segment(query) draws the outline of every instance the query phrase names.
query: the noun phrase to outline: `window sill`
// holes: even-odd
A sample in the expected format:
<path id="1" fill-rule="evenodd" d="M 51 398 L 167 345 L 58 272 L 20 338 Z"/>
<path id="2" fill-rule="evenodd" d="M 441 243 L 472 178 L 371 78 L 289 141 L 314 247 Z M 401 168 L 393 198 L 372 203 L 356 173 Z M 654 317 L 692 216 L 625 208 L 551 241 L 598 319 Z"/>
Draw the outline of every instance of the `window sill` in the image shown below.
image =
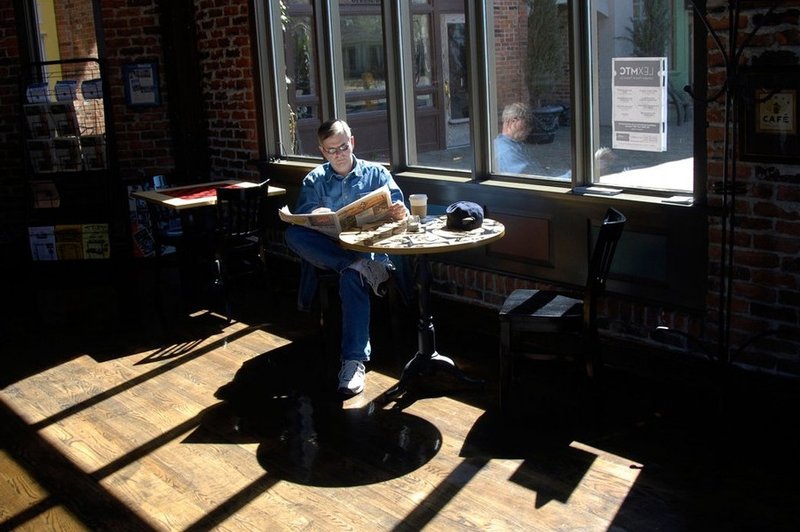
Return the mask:
<path id="1" fill-rule="evenodd" d="M 688 204 L 666 201 L 670 196 L 656 195 L 626 191 L 610 196 L 587 194 L 573 194 L 572 189 L 565 186 L 558 186 L 531 182 L 509 181 L 503 181 L 492 179 L 481 181 L 475 181 L 464 175 L 433 174 L 410 170 L 402 172 L 393 173 L 394 177 L 401 180 L 415 180 L 421 184 L 426 182 L 433 186 L 437 184 L 463 184 L 478 187 L 488 187 L 496 191 L 508 190 L 530 192 L 563 199 L 572 198 L 576 201 L 589 202 L 606 202 L 610 201 L 633 202 L 656 205 L 679 209 L 694 208 L 701 206 L 696 202 Z M 281 160 L 271 163 L 271 167 L 282 174 L 277 180 L 283 181 L 291 176 L 297 176 L 301 178 L 320 163 L 314 161 Z"/>
<path id="2" fill-rule="evenodd" d="M 432 175 L 413 172 L 402 172 L 396 176 L 407 179 L 416 179 L 434 182 L 461 183 L 470 184 L 479 187 L 490 187 L 494 189 L 506 189 L 510 191 L 522 191 L 536 193 L 563 198 L 571 197 L 578 201 L 599 201 L 606 202 L 610 200 L 634 202 L 661 205 L 678 208 L 689 208 L 698 206 L 697 202 L 686 204 L 666 201 L 669 196 L 665 196 L 632 192 L 634 191 L 624 192 L 610 196 L 589 194 L 573 194 L 572 189 L 565 186 L 557 186 L 538 183 L 502 181 L 490 179 L 478 182 L 464 177 Z"/>

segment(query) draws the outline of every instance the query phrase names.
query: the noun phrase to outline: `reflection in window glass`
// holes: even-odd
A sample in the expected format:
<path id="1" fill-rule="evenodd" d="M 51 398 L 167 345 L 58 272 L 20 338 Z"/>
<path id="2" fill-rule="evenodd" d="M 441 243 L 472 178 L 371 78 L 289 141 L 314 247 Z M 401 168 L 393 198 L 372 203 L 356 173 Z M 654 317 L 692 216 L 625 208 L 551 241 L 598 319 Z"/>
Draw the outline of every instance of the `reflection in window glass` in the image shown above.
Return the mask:
<path id="1" fill-rule="evenodd" d="M 692 102 L 682 87 L 691 84 L 692 20 L 690 8 L 686 2 L 673 0 L 636 0 L 632 2 L 594 2 L 593 30 L 598 44 L 594 50 L 597 72 L 598 99 L 593 106 L 592 118 L 600 128 L 595 147 L 594 182 L 613 186 L 683 192 L 691 192 L 693 188 L 693 145 Z M 661 60 L 666 66 L 666 72 L 660 68 Z M 664 74 L 667 82 L 662 84 Z"/>
<path id="2" fill-rule="evenodd" d="M 317 148 L 316 131 L 321 122 L 319 115 L 320 104 L 317 77 L 318 67 L 314 34 L 314 14 L 311 0 L 290 0 L 286 6 L 284 26 L 285 48 L 286 76 L 290 113 L 288 117 L 291 138 L 283 141 L 284 154 L 312 156 L 318 157 L 319 153 Z"/>
<path id="3" fill-rule="evenodd" d="M 569 51 L 566 3 L 555 0 L 539 0 L 525 3 L 524 16 L 520 16 L 519 2 L 512 0 L 495 0 L 495 7 L 495 71 L 498 117 L 498 133 L 493 142 L 493 171 L 497 173 L 529 175 L 541 178 L 569 181 L 571 177 L 571 141 L 569 115 L 572 100 L 569 77 Z"/>
<path id="4" fill-rule="evenodd" d="M 419 165 L 437 168 L 467 170 L 472 169 L 473 153 L 470 135 L 471 113 L 469 96 L 467 51 L 468 45 L 464 12 L 438 11 L 422 8 L 414 16 L 414 43 L 415 55 L 425 55 L 415 60 L 415 69 L 423 69 L 429 77 L 415 80 L 417 153 Z"/>
<path id="5" fill-rule="evenodd" d="M 389 160 L 389 143 L 384 42 L 380 5 L 370 9 L 376 14 L 361 14 L 366 10 L 362 7 L 357 14 L 353 13 L 349 1 L 341 4 L 341 32 L 347 120 L 357 141 L 356 146 L 357 156 L 366 159 L 384 162 Z"/>
<path id="6" fill-rule="evenodd" d="M 36 23 L 36 39 L 29 43 L 39 48 L 30 51 L 32 57 L 39 61 L 51 61 L 66 60 L 91 57 L 99 58 L 94 21 L 93 1 L 89 0 L 76 0 L 69 3 L 68 7 L 58 6 L 56 2 L 39 1 L 30 2 Z M 66 37 L 62 32 L 69 26 L 72 21 L 80 21 L 80 31 L 69 31 Z"/>
<path id="7" fill-rule="evenodd" d="M 436 122 L 438 110 L 436 109 L 435 88 L 433 84 L 433 67 L 431 14 L 413 14 L 413 39 L 412 43 L 414 84 L 416 109 L 415 116 L 417 147 L 418 152 L 435 152 L 441 148 L 436 140 Z"/>
<path id="8" fill-rule="evenodd" d="M 430 88 L 432 81 L 431 48 L 430 35 L 431 37 L 430 18 L 428 15 L 413 15 L 413 64 L 414 82 L 415 88 L 419 89 Z"/>

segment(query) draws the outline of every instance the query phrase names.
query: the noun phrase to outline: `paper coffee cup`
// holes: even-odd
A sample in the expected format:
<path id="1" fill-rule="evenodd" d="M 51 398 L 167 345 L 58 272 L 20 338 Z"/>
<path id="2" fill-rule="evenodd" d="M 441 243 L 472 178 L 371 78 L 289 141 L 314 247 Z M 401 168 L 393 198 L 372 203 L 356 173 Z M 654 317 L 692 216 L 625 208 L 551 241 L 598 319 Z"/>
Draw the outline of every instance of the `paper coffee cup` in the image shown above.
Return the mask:
<path id="1" fill-rule="evenodd" d="M 427 194 L 410 194 L 409 199 L 411 210 L 411 214 L 423 218 L 427 216 Z"/>

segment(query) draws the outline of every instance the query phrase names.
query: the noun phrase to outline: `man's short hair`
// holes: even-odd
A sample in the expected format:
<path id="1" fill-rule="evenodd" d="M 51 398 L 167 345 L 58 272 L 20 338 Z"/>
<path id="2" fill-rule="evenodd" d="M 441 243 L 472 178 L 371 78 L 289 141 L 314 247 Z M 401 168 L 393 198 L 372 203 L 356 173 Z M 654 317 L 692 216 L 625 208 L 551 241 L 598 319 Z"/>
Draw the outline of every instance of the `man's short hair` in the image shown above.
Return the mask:
<path id="1" fill-rule="evenodd" d="M 345 121 L 340 119 L 333 119 L 325 122 L 318 128 L 317 134 L 319 143 L 321 146 L 323 141 L 335 135 L 344 134 L 349 137 L 351 137 L 351 129 Z"/>
<path id="2" fill-rule="evenodd" d="M 504 109 L 502 115 L 502 121 L 505 122 L 518 118 L 520 118 L 527 121 L 529 117 L 529 112 L 527 104 L 519 102 L 515 102 L 507 105 Z"/>

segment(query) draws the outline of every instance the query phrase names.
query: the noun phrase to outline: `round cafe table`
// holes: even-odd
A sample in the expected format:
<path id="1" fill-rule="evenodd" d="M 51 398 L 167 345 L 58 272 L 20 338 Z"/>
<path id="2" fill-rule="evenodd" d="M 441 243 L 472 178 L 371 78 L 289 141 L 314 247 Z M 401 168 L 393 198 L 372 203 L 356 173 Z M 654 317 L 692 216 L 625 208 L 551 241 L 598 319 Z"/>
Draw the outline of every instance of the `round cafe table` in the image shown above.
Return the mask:
<path id="1" fill-rule="evenodd" d="M 480 229 L 455 231 L 446 228 L 446 216 L 423 218 L 418 232 L 407 231 L 405 222 L 392 222 L 370 229 L 342 232 L 339 237 L 342 246 L 356 251 L 418 256 L 415 271 L 415 282 L 418 298 L 418 351 L 405 366 L 398 382 L 383 395 L 389 399 L 397 398 L 405 392 L 410 381 L 419 375 L 428 373 L 434 369 L 441 369 L 465 383 L 482 383 L 464 375 L 450 358 L 440 354 L 436 350 L 433 317 L 430 310 L 431 269 L 428 260 L 429 254 L 454 252 L 486 245 L 498 240 L 505 235 L 504 225 L 492 219 L 485 219 Z"/>

